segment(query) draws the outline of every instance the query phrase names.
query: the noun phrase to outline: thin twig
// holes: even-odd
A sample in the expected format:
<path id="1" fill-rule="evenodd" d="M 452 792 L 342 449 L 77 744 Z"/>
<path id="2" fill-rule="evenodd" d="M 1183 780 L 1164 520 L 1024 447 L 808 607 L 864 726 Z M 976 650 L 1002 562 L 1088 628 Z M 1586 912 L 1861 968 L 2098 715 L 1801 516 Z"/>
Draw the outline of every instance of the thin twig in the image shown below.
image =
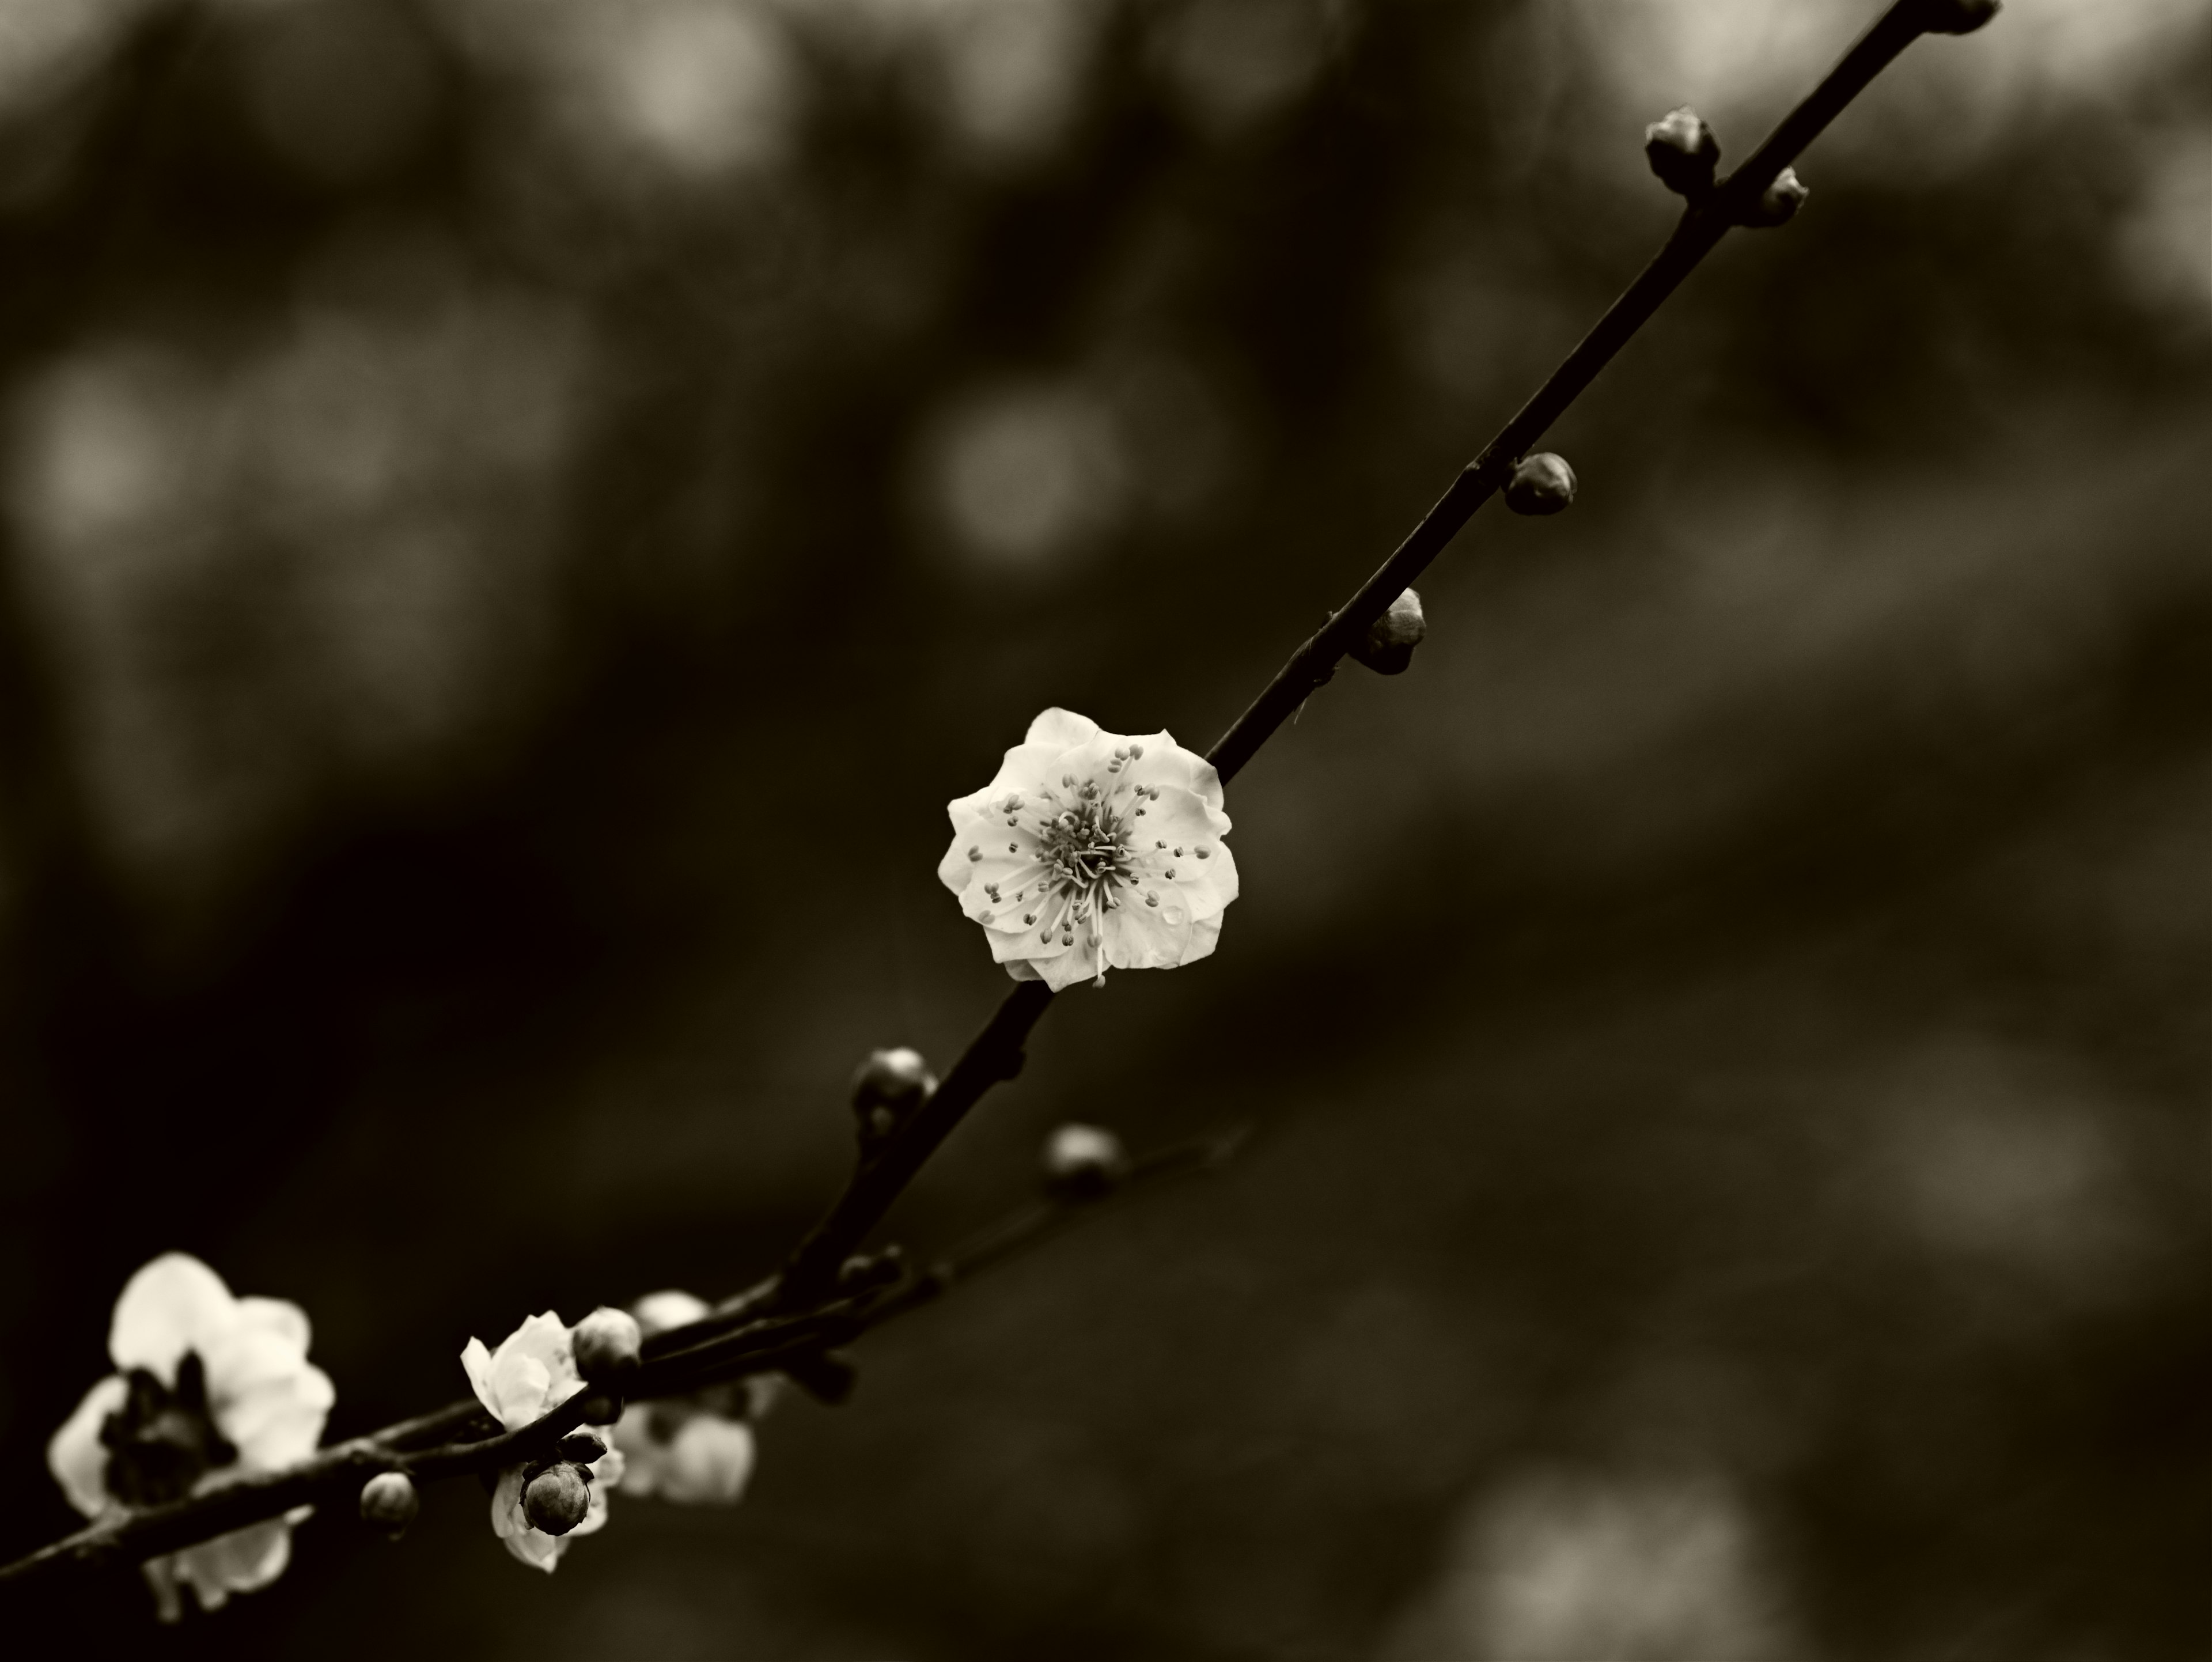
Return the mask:
<path id="1" fill-rule="evenodd" d="M 1662 248 L 1530 399 L 1456 478 L 1400 546 L 1316 634 L 1304 642 L 1206 755 L 1224 782 L 1231 780 L 1286 719 L 1332 677 L 1338 661 L 1510 477 L 1514 466 L 1801 152 L 1874 77 L 1923 32 L 1932 0 L 1895 0 L 1813 91 L 1789 113 L 1742 167 L 1686 209 Z M 1018 1073 L 1027 1038 L 1054 995 L 1042 981 L 1017 983 L 923 1109 L 899 1128 L 856 1171 L 844 1190 L 787 1262 L 779 1279 L 742 1296 L 775 1307 L 802 1306 L 832 1282 L 843 1261 L 859 1249 L 928 1159 L 992 1085 Z"/>

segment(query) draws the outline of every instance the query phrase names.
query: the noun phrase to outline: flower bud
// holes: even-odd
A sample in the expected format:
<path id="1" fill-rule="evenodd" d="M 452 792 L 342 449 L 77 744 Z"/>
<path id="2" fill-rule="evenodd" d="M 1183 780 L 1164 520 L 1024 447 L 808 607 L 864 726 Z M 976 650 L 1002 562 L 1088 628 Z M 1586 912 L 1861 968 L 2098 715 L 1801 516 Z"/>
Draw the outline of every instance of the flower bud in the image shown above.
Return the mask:
<path id="1" fill-rule="evenodd" d="M 1739 214 L 1739 222 L 1751 228 L 1769 228 L 1781 226 L 1794 217 L 1809 194 L 1808 188 L 1799 180 L 1793 167 L 1784 167 L 1763 193 L 1755 206 Z"/>
<path id="2" fill-rule="evenodd" d="M 1553 453 L 1539 453 L 1524 458 L 1516 466 L 1505 490 L 1506 505 L 1515 513 L 1526 515 L 1546 515 L 1561 512 L 1573 502 L 1577 489 L 1576 476 L 1564 459 Z"/>
<path id="3" fill-rule="evenodd" d="M 1990 21 L 2001 9 L 2000 0 L 1923 0 L 1922 27 L 1929 33 L 1959 35 L 1972 33 Z"/>
<path id="4" fill-rule="evenodd" d="M 854 1076 L 852 1101 L 864 1141 L 885 1135 L 937 1089 L 938 1081 L 918 1051 L 907 1047 L 875 1050 Z"/>
<path id="5" fill-rule="evenodd" d="M 1111 1131 L 1082 1123 L 1067 1123 L 1055 1129 L 1043 1148 L 1042 1165 L 1048 1190 L 1065 1198 L 1090 1198 L 1108 1191 L 1127 1172 L 1129 1161 L 1118 1138 Z"/>
<path id="6" fill-rule="evenodd" d="M 359 1501 L 360 1514 L 364 1522 L 384 1530 L 395 1540 L 418 1515 L 421 1505 L 419 1492 L 409 1476 L 395 1471 L 386 1471 L 374 1476 L 363 1486 Z"/>
<path id="7" fill-rule="evenodd" d="M 1697 197 L 1711 189 L 1721 151 L 1712 128 L 1689 107 L 1682 107 L 1645 128 L 1645 150 L 1651 170 L 1669 190 L 1686 197 Z"/>
<path id="8" fill-rule="evenodd" d="M 1389 675 L 1401 673 L 1409 667 L 1413 648 L 1425 637 L 1425 620 L 1418 592 L 1409 588 L 1402 592 L 1388 610 L 1370 625 L 1361 640 L 1354 644 L 1349 654 L 1377 673 Z"/>
<path id="9" fill-rule="evenodd" d="M 580 1429 L 563 1437 L 556 1446 L 556 1452 L 561 1459 L 587 1465 L 603 1458 L 607 1452 L 607 1445 L 595 1432 Z"/>
<path id="10" fill-rule="evenodd" d="M 564 1459 L 544 1466 L 528 1480 L 524 1492 L 523 1510 L 530 1525 L 546 1534 L 558 1537 L 571 1531 L 589 1513 L 590 1498 L 590 1475 L 579 1464 Z"/>
<path id="11" fill-rule="evenodd" d="M 836 1285 L 842 1294 L 849 1296 L 896 1282 L 905 1274 L 905 1255 L 902 1247 L 891 1243 L 875 1254 L 856 1254 L 848 1257 L 839 1269 Z"/>
<path id="12" fill-rule="evenodd" d="M 712 1308 L 705 1300 L 690 1293 L 677 1289 L 667 1289 L 642 1296 L 630 1306 L 643 1334 L 650 1335 L 687 1325 L 707 1316 Z"/>
<path id="13" fill-rule="evenodd" d="M 573 1359 L 581 1379 L 596 1385 L 612 1385 L 626 1380 L 640 1364 L 642 1333 L 638 1320 L 627 1311 L 600 1306 L 575 1324 L 571 1335 Z"/>

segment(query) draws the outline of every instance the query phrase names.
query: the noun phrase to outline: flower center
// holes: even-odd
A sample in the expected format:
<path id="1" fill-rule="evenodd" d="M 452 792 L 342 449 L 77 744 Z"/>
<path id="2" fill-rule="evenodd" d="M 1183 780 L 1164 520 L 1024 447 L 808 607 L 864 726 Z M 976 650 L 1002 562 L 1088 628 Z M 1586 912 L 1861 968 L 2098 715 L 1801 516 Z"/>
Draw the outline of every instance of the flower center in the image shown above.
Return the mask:
<path id="1" fill-rule="evenodd" d="M 204 1364 L 197 1352 L 186 1351 L 178 1364 L 175 1387 L 167 1387 L 146 1369 L 131 1369 L 126 1376 L 128 1392 L 124 1406 L 107 1415 L 100 1433 L 100 1441 L 110 1451 L 104 1477 L 105 1488 L 118 1500 L 133 1507 L 156 1506 L 188 1497 L 204 1472 L 231 1464 L 239 1452 L 216 1429 L 208 1404 Z"/>
<path id="2" fill-rule="evenodd" d="M 1073 790 L 1066 806 L 1040 815 L 1039 857 L 1051 868 L 1040 889 L 1066 901 L 1068 908 L 1057 926 L 1071 942 L 1076 926 L 1087 923 L 1095 936 L 1103 912 L 1121 906 L 1117 890 L 1137 881 L 1129 821 L 1111 805 L 1111 796 L 1090 782 L 1075 788 L 1072 778 L 1062 782 Z"/>

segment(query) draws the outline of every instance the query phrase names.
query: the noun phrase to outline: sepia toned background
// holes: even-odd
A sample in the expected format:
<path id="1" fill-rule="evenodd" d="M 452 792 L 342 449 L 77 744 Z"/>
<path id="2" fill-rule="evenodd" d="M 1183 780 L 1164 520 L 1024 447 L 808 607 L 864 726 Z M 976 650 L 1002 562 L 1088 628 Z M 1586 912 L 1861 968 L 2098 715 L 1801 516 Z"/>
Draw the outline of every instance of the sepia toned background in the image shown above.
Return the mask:
<path id="1" fill-rule="evenodd" d="M 170 1247 L 310 1310 L 344 1435 L 459 1395 L 464 1341 L 671 1284 L 717 1295 L 763 1272 L 842 1181 L 852 1066 L 885 1043 L 951 1060 L 1006 984 L 935 879 L 944 812 L 1048 703 L 1203 748 L 1410 524 L 1660 241 L 1676 204 L 1645 174 L 1642 124 L 1693 101 L 1738 160 L 1877 8 L 1856 0 L 6 0 L 0 6 L 0 1428 L 9 1555 L 71 1527 L 43 1441 L 101 1372 L 109 1304 L 133 1267 Z M 90 1655 L 1636 1662 L 2164 1662 L 2212 1645 L 2212 1214 L 2205 1118 L 2212 1055 L 2212 6 L 2201 0 L 2014 0 L 1984 33 L 1920 44 L 1809 153 L 1800 221 L 1730 240 L 1551 435 L 1583 484 L 1561 519 L 1481 514 L 1422 584 L 1432 633 L 1403 679 L 1346 667 L 1230 790 L 1243 888 L 1214 959 L 1060 998 L 1030 1056 L 902 1204 L 890 1233 L 927 1252 L 1020 1200 L 1047 1129 L 1081 1117 L 1145 1144 L 1253 1124 L 1232 1170 L 1152 1191 L 860 1347 L 854 1400 L 778 1409 L 746 1503 L 728 1513 L 628 1501 L 547 1580 L 506 1557 L 473 1484 L 445 1485 L 398 1546 L 319 1519 L 280 1584 L 167 1631 L 128 1578 L 15 1614 Z"/>

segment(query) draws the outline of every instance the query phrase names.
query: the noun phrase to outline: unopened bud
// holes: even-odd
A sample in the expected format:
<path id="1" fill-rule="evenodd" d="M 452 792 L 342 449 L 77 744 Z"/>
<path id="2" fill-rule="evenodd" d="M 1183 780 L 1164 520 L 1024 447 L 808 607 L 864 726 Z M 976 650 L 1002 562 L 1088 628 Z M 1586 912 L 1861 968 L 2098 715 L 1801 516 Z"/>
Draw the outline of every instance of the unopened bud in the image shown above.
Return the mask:
<path id="1" fill-rule="evenodd" d="M 667 1289 L 647 1294 L 635 1301 L 631 1307 L 643 1334 L 650 1335 L 687 1325 L 707 1316 L 712 1308 L 705 1300 L 688 1292 L 678 1289 Z"/>
<path id="2" fill-rule="evenodd" d="M 905 1274 L 905 1255 L 902 1248 L 893 1243 L 874 1254 L 856 1254 L 846 1259 L 838 1271 L 837 1284 L 840 1293 L 850 1295 L 898 1281 Z"/>
<path id="3" fill-rule="evenodd" d="M 587 1515 L 590 1504 L 590 1476 L 582 1466 L 566 1460 L 547 1464 L 527 1481 L 523 1497 L 523 1512 L 532 1526 L 548 1535 L 562 1536 L 575 1528 Z"/>
<path id="4" fill-rule="evenodd" d="M 875 1050 L 854 1076 L 852 1101 L 864 1141 L 886 1135 L 934 1092 L 939 1082 L 919 1051 L 907 1047 Z"/>
<path id="5" fill-rule="evenodd" d="M 1120 1141 L 1111 1131 L 1087 1124 L 1068 1123 L 1057 1128 L 1050 1135 L 1042 1152 L 1042 1164 L 1048 1189 L 1065 1197 L 1088 1198 L 1107 1192 L 1127 1172 L 1129 1161 Z"/>
<path id="6" fill-rule="evenodd" d="M 1573 502 L 1577 489 L 1576 476 L 1565 460 L 1553 453 L 1539 453 L 1524 458 L 1516 466 L 1504 493 L 1508 508 L 1522 515 L 1545 515 L 1560 513 Z"/>
<path id="7" fill-rule="evenodd" d="M 1784 224 L 1794 217 L 1810 193 L 1808 187 L 1801 181 L 1792 167 L 1784 167 L 1762 194 L 1754 206 L 1740 214 L 1740 222 L 1751 228 L 1770 228 Z"/>
<path id="8" fill-rule="evenodd" d="M 1351 648 L 1350 655 L 1376 673 L 1389 675 L 1401 673 L 1409 667 L 1413 649 L 1425 636 L 1425 620 L 1418 592 L 1409 588 L 1402 592 L 1388 610 L 1370 625 L 1360 641 Z"/>
<path id="9" fill-rule="evenodd" d="M 640 1366 L 642 1333 L 639 1321 L 628 1312 L 602 1305 L 590 1312 L 572 1329 L 571 1342 L 574 1366 L 584 1380 L 598 1386 L 617 1386 Z"/>
<path id="10" fill-rule="evenodd" d="M 606 1443 L 596 1434 L 587 1430 L 580 1430 L 564 1436 L 556 1446 L 556 1452 L 562 1459 L 587 1465 L 604 1458 L 607 1452 Z"/>
<path id="11" fill-rule="evenodd" d="M 396 1539 L 419 1514 L 421 1505 L 419 1492 L 410 1477 L 398 1471 L 386 1471 L 371 1477 L 362 1488 L 358 1506 L 362 1521 L 383 1530 Z"/>
<path id="12" fill-rule="evenodd" d="M 1973 32 L 1990 21 L 2001 9 L 2000 0 L 1923 0 L 1922 27 L 1930 33 L 1960 35 Z"/>
<path id="13" fill-rule="evenodd" d="M 1682 107 L 1646 127 L 1644 149 L 1651 170 L 1669 190 L 1686 197 L 1699 196 L 1711 188 L 1721 151 L 1712 128 L 1689 107 Z"/>

